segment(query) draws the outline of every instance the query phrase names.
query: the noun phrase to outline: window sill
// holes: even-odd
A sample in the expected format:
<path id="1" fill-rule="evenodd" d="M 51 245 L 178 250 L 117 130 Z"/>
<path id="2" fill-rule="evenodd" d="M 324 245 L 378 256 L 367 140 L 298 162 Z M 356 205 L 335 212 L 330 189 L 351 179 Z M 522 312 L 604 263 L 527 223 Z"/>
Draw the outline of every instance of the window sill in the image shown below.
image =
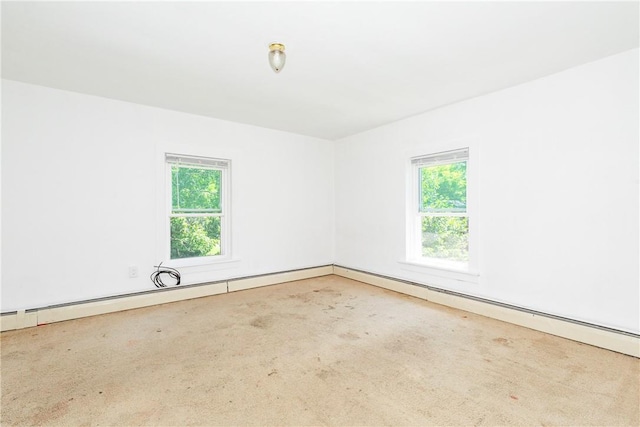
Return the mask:
<path id="1" fill-rule="evenodd" d="M 479 271 L 458 269 L 452 267 L 440 266 L 424 262 L 420 260 L 402 260 L 397 262 L 402 264 L 402 268 L 406 270 L 443 278 L 452 279 L 465 282 L 474 283 L 478 283 L 479 275 Z"/>
<path id="2" fill-rule="evenodd" d="M 203 270 L 219 270 L 232 268 L 236 268 L 240 262 L 240 260 L 226 257 L 222 257 L 218 258 L 214 257 L 208 257 L 204 258 L 190 258 L 171 260 L 162 265 L 174 268 L 196 268 L 198 267 Z"/>

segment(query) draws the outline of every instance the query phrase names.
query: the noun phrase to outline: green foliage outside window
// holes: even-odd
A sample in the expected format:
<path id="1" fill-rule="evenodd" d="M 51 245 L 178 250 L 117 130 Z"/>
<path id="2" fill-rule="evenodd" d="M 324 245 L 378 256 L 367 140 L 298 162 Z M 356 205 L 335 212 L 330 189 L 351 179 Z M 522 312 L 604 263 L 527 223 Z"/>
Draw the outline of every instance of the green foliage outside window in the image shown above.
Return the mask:
<path id="1" fill-rule="evenodd" d="M 458 261 L 468 261 L 468 217 L 422 217 L 422 256 L 427 257 L 448 259 Z"/>
<path id="2" fill-rule="evenodd" d="M 420 168 L 420 191 L 421 199 L 420 212 L 466 212 L 466 172 L 467 162 L 461 162 L 425 167 Z"/>
<path id="3" fill-rule="evenodd" d="M 172 213 L 221 213 L 221 185 L 222 171 L 215 169 L 211 169 L 181 166 L 172 166 Z"/>
<path id="4" fill-rule="evenodd" d="M 220 217 L 171 217 L 171 259 L 196 257 L 220 255 Z"/>
<path id="5" fill-rule="evenodd" d="M 170 239 L 171 259 L 219 255 L 221 254 L 221 217 L 217 215 L 222 212 L 221 198 L 222 170 L 182 166 L 172 166 L 171 172 L 172 182 L 172 216 L 170 220 L 171 235 Z"/>
<path id="6" fill-rule="evenodd" d="M 421 226 L 422 232 L 422 256 L 427 257 L 448 259 L 458 261 L 468 261 L 468 218 L 466 214 L 466 169 L 467 165 L 466 161 L 454 163 L 424 167 L 420 168 L 420 212 L 427 213 L 422 218 Z"/>

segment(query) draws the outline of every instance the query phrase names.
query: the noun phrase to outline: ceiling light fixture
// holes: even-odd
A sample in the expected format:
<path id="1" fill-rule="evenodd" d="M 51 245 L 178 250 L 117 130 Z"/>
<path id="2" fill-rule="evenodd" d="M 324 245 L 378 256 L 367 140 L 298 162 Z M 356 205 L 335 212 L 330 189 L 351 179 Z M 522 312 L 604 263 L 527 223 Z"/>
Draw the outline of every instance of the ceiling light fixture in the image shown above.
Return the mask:
<path id="1" fill-rule="evenodd" d="M 269 46 L 269 52 L 268 57 L 271 68 L 277 73 L 284 67 L 286 59 L 285 48 L 284 44 L 278 43 L 271 43 Z"/>

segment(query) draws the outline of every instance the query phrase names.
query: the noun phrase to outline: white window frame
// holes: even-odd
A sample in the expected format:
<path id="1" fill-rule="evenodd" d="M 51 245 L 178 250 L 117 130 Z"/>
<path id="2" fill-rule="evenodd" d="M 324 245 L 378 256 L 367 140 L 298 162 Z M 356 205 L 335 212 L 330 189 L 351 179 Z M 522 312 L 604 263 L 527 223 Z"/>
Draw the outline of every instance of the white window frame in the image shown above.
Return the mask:
<path id="1" fill-rule="evenodd" d="M 457 146 L 455 147 L 442 147 L 432 150 L 424 150 L 424 154 L 410 156 L 409 163 L 407 202 L 407 244 L 405 264 L 446 272 L 461 273 L 478 276 L 477 238 L 478 234 L 476 216 L 477 156 L 475 150 L 469 146 Z M 428 213 L 420 211 L 420 178 L 419 171 L 420 167 L 453 163 L 463 159 L 467 162 L 467 204 L 465 213 Z M 468 261 L 464 263 L 422 256 L 422 220 L 423 216 L 464 216 L 468 218 Z"/>
<path id="2" fill-rule="evenodd" d="M 230 190 L 231 186 L 230 179 L 231 160 L 199 156 L 185 155 L 170 153 L 165 153 L 165 177 L 166 187 L 165 222 L 165 231 L 164 235 L 166 264 L 175 267 L 193 266 L 223 262 L 231 259 L 230 224 L 231 219 L 230 212 Z M 183 166 L 217 170 L 221 170 L 221 212 L 202 214 L 197 213 L 185 214 L 172 214 L 172 165 L 185 165 Z M 185 216 L 189 217 L 212 216 L 220 217 L 221 221 L 220 228 L 220 255 L 185 258 L 171 259 L 171 227 L 170 218 L 176 216 Z"/>

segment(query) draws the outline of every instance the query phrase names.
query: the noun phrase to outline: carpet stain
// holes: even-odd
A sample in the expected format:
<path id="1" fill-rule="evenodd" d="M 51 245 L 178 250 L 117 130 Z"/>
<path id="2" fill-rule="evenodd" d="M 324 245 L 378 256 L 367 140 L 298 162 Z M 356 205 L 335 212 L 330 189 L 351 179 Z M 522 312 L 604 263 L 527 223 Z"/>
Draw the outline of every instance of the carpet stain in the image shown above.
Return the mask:
<path id="1" fill-rule="evenodd" d="M 343 333 L 338 336 L 343 339 L 352 341 L 360 339 L 360 336 L 352 332 L 347 332 L 349 333 Z"/>
<path id="2" fill-rule="evenodd" d="M 638 385 L 640 363 L 638 359 L 476 315 L 472 315 L 335 276 L 329 276 L 58 323 L 49 326 L 1 333 L 1 426 L 44 425 L 240 425 L 529 425 L 640 425 Z"/>
<path id="3" fill-rule="evenodd" d="M 507 346 L 508 346 L 512 343 L 508 339 L 501 337 L 497 338 L 495 338 L 492 340 L 493 342 Z"/>
<path id="4" fill-rule="evenodd" d="M 325 380 L 330 377 L 336 375 L 336 372 L 332 370 L 329 370 L 323 369 L 317 372 L 316 371 L 316 376 L 321 379 L 324 380 Z"/>
<path id="5" fill-rule="evenodd" d="M 69 411 L 68 405 L 68 401 L 60 401 L 51 407 L 46 409 L 41 412 L 37 413 L 32 419 L 33 425 L 49 425 L 53 421 L 66 415 Z"/>
<path id="6" fill-rule="evenodd" d="M 273 320 L 271 316 L 259 316 L 252 320 L 250 323 L 251 326 L 261 329 L 265 329 L 269 328 L 272 324 Z"/>

